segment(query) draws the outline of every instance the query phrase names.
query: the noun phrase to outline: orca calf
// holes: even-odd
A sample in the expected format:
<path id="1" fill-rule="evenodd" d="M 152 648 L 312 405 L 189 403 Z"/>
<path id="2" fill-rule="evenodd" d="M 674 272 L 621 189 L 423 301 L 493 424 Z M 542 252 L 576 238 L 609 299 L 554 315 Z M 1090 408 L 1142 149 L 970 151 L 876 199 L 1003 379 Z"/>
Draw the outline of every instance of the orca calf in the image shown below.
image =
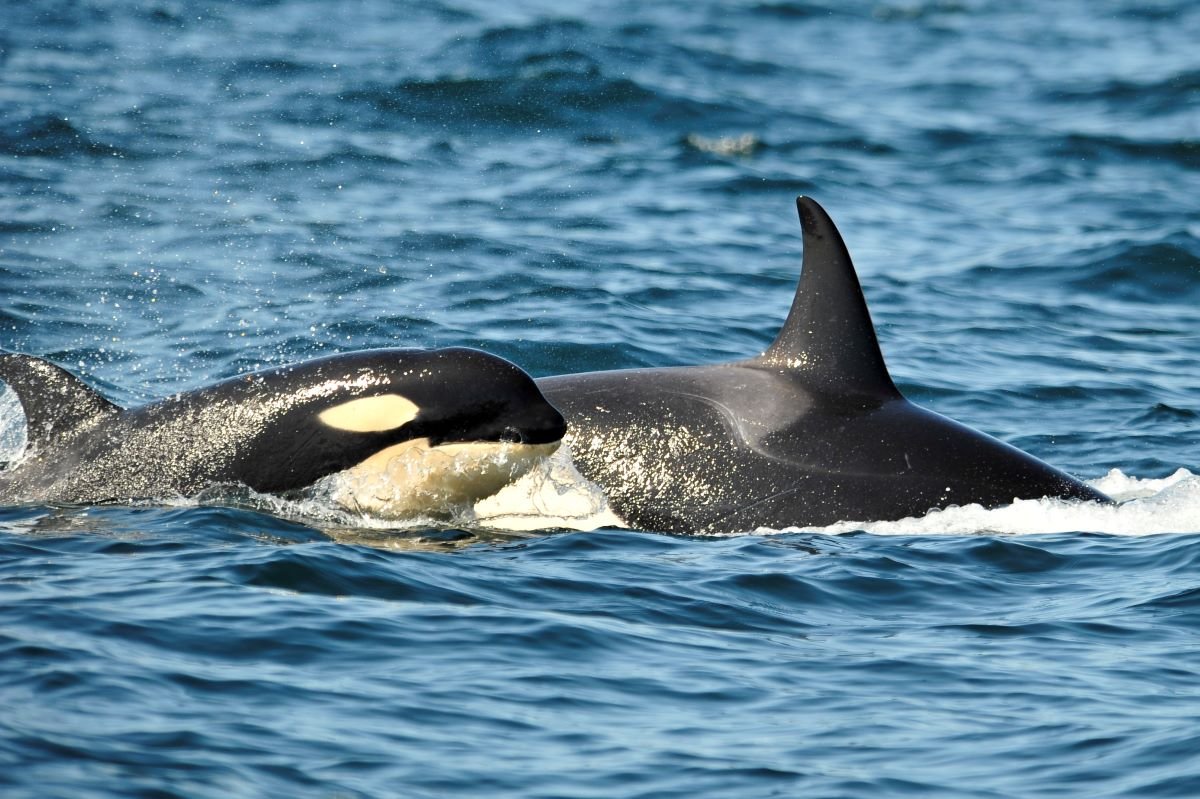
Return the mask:
<path id="1" fill-rule="evenodd" d="M 259 492 L 284 493 L 311 486 L 328 477 L 331 496 L 345 507 L 389 517 L 438 514 L 493 494 L 556 449 L 566 430 L 562 415 L 546 401 L 528 374 L 501 358 L 470 348 L 433 350 L 377 350 L 338 355 L 240 376 L 129 410 L 120 409 L 65 370 L 43 359 L 0 352 L 0 379 L 15 392 L 26 414 L 28 442 L 25 455 L 0 474 L 0 503 L 100 504 L 193 495 L 214 484 L 242 484 Z"/>
<path id="2" fill-rule="evenodd" d="M 919 516 L 934 508 L 975 503 L 994 508 L 1021 498 L 1052 497 L 1110 502 L 1103 494 L 1016 448 L 908 402 L 896 388 L 886 368 L 850 256 L 833 222 L 815 201 L 801 196 L 797 201 L 803 232 L 802 273 L 790 314 L 774 342 L 760 357 L 728 364 L 571 374 L 537 380 L 542 392 L 568 417 L 568 446 L 579 473 L 602 488 L 613 510 L 629 524 L 643 530 L 685 532 L 739 532 L 763 527 L 824 526 L 840 521 L 877 521 Z"/>

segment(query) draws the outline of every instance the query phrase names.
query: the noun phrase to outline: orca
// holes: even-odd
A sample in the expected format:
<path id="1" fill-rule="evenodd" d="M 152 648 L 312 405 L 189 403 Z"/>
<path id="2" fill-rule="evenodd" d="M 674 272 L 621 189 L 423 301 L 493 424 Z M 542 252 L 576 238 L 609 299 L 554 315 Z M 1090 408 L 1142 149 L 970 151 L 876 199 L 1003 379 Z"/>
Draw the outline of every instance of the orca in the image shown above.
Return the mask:
<path id="1" fill-rule="evenodd" d="M 563 417 L 541 394 L 528 374 L 506 360 L 471 348 L 430 350 L 384 349 L 341 354 L 244 375 L 128 410 L 118 407 L 61 367 L 37 357 L 0 352 L 0 379 L 14 391 L 26 415 L 26 453 L 0 474 L 0 503 L 105 504 L 195 495 L 214 484 L 240 484 L 262 493 L 285 494 L 321 484 L 335 501 L 352 510 L 393 518 L 445 513 L 492 494 L 554 452 L 566 431 Z"/>
<path id="2" fill-rule="evenodd" d="M 841 521 L 881 521 L 920 516 L 934 509 L 976 503 L 991 509 L 1020 499 L 1049 497 L 1108 502 L 1102 493 L 1012 446 L 907 401 L 889 375 L 851 258 L 834 223 L 816 201 L 804 196 L 796 199 L 803 233 L 802 273 L 789 315 L 773 343 L 762 355 L 742 361 L 712 365 L 606 371 L 541 378 L 536 384 L 568 420 L 567 445 L 578 472 L 603 490 L 613 511 L 629 525 L 648 531 L 712 533 L 829 525 Z"/>

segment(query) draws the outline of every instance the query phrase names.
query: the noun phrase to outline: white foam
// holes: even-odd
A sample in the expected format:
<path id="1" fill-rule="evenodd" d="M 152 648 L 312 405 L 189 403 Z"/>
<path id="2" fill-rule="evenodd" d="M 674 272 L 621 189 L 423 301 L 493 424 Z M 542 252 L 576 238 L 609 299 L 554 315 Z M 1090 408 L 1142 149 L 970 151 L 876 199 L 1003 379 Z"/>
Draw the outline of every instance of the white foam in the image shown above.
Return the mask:
<path id="1" fill-rule="evenodd" d="M 1169 477 L 1160 479 L 1138 479 L 1115 469 L 1089 484 L 1110 496 L 1120 504 L 1112 505 L 1054 499 L 1018 500 L 1011 505 L 989 510 L 979 505 L 969 505 L 933 511 L 921 517 L 884 522 L 850 521 L 823 527 L 788 528 L 783 531 L 760 529 L 761 534 L 798 531 L 837 534 L 860 531 L 884 535 L 950 535 L 991 534 L 1014 535 L 1083 532 L 1091 532 L 1130 536 L 1200 532 L 1200 477 L 1181 467 Z"/>
<path id="2" fill-rule="evenodd" d="M 11 462 L 18 458 L 25 449 L 27 438 L 24 412 L 16 394 L 4 384 L 0 382 L 0 463 Z"/>
<path id="3" fill-rule="evenodd" d="M 625 527 L 625 523 L 611 511 L 603 491 L 580 475 L 572 462 L 568 446 L 564 444 L 559 450 L 522 477 L 494 495 L 476 503 L 474 513 L 477 524 L 489 528 L 514 531 L 549 529 L 595 530 L 604 527 Z"/>

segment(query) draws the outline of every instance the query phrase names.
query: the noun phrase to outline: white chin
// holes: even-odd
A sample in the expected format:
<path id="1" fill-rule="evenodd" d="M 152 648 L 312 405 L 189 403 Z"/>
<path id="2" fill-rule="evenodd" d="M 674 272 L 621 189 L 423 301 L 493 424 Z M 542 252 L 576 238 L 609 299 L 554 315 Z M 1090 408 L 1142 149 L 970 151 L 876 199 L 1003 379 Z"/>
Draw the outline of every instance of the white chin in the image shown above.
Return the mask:
<path id="1" fill-rule="evenodd" d="M 332 500 L 349 510 L 387 519 L 432 518 L 447 517 L 493 494 L 525 474 L 557 450 L 561 442 L 536 445 L 488 442 L 454 443 L 431 447 L 427 439 L 417 439 L 390 447 L 356 466 L 333 476 L 330 486 Z"/>

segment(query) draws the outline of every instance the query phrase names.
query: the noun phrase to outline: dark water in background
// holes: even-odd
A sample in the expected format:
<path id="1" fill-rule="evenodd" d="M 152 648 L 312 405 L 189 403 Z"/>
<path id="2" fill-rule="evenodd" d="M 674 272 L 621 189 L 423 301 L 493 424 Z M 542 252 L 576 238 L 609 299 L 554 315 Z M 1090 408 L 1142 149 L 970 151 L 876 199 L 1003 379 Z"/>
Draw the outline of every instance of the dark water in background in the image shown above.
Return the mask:
<path id="1" fill-rule="evenodd" d="M 121 402 L 136 403 L 259 366 L 369 346 L 478 345 L 537 373 L 720 361 L 760 352 L 787 311 L 800 260 L 793 196 L 809 192 L 831 211 L 854 253 L 893 376 L 911 398 L 1007 440 L 1132 501 L 1112 510 L 1033 501 L 990 513 L 968 508 L 901 522 L 693 540 L 622 531 L 461 538 L 457 532 L 365 529 L 185 503 L 174 507 L 0 510 L 0 796 L 1061 797 L 1200 796 L 1200 478 L 1195 478 L 1200 382 L 1200 6 L 1186 2 L 570 3 L 66 2 L 6 5 L 0 33 L 0 347 L 47 356 L 74 368 Z"/>

